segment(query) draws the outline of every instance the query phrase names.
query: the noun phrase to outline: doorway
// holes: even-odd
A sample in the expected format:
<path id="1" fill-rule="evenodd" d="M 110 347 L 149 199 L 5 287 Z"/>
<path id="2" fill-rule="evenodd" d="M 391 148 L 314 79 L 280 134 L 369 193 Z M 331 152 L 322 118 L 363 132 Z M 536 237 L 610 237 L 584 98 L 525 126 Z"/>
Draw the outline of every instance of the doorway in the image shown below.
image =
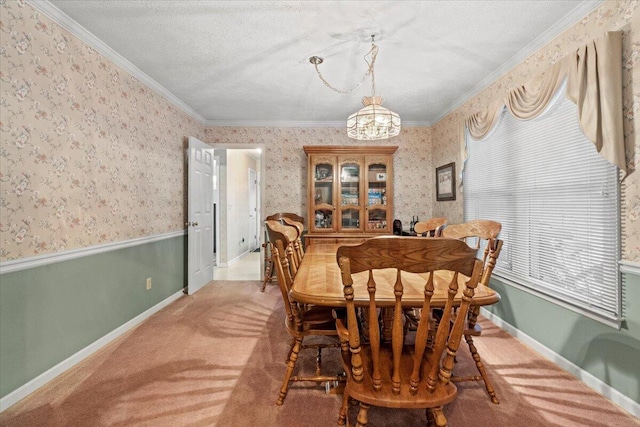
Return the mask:
<path id="1" fill-rule="evenodd" d="M 247 144 L 232 145 L 228 144 L 211 144 L 215 150 L 216 163 L 214 181 L 214 198 L 216 210 L 215 222 L 216 262 L 214 269 L 214 280 L 261 280 L 264 267 L 263 255 L 260 251 L 264 233 L 260 219 L 263 211 L 262 194 L 264 190 L 264 163 L 263 158 L 264 146 L 260 144 L 251 145 Z"/>

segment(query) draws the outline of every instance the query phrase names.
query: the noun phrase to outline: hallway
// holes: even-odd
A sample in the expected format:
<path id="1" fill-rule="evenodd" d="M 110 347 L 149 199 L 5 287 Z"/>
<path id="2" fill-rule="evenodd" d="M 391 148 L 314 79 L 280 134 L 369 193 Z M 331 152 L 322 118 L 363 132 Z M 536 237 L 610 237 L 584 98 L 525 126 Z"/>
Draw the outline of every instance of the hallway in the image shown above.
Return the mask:
<path id="1" fill-rule="evenodd" d="M 253 280 L 262 280 L 262 274 L 260 270 L 260 265 L 261 257 L 263 256 L 261 252 L 250 252 L 238 261 L 228 267 L 214 267 L 214 280 L 244 281 Z"/>

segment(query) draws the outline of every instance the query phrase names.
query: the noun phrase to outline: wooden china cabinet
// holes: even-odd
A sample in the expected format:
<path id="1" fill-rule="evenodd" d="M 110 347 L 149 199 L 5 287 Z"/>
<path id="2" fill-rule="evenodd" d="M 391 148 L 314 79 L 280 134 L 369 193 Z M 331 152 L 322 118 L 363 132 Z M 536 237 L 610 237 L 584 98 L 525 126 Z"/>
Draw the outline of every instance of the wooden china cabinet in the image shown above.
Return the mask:
<path id="1" fill-rule="evenodd" d="M 398 146 L 303 146 L 304 150 L 308 157 L 308 232 L 305 236 L 306 245 L 314 243 L 360 243 L 371 237 L 392 233 L 393 213 L 393 153 L 397 150 Z"/>

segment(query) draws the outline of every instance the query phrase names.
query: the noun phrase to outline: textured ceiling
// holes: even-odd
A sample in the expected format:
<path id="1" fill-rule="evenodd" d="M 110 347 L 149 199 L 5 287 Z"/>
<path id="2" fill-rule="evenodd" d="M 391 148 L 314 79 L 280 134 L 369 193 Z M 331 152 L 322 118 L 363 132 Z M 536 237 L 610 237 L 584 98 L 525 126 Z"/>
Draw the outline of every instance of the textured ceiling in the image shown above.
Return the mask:
<path id="1" fill-rule="evenodd" d="M 319 70 L 333 86 L 344 89 L 351 87 L 361 79 L 367 68 L 363 58 L 370 48 L 370 35 L 375 34 L 379 52 L 375 69 L 377 94 L 383 96 L 386 107 L 398 113 L 406 124 L 432 124 L 595 7 L 602 1 L 563 0 L 441 1 L 264 1 L 53 0 L 49 2 L 33 1 L 42 10 L 54 11 L 80 33 L 96 38 L 153 80 L 183 104 L 184 109 L 211 124 L 272 124 L 298 122 L 343 122 L 347 116 L 360 108 L 360 98 L 371 94 L 370 80 L 348 95 L 336 93 L 322 84 L 308 58 L 317 54 L 325 59 Z"/>

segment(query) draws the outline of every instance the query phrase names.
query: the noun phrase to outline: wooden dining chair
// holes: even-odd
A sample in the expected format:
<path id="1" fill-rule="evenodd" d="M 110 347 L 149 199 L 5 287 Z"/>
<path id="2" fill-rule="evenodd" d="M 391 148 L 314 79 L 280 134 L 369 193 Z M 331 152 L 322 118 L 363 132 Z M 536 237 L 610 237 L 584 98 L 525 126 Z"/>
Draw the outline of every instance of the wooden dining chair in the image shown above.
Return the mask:
<path id="1" fill-rule="evenodd" d="M 457 394 L 456 386 L 450 381 L 456 352 L 459 346 L 464 326 L 463 314 L 467 312 L 482 271 L 481 262 L 476 259 L 474 250 L 461 241 L 441 238 L 419 239 L 408 237 L 385 236 L 371 239 L 357 246 L 340 247 L 336 254 L 341 273 L 347 312 L 346 326 L 342 319 L 335 321 L 341 342 L 348 343 L 348 352 L 343 345 L 342 359 L 347 379 L 337 425 L 345 425 L 350 397 L 360 403 L 360 409 L 357 418 L 357 426 L 367 426 L 369 405 L 391 408 L 425 408 L 430 425 L 444 427 L 447 423 L 442 406 L 454 400 Z M 414 273 L 425 273 L 423 312 L 429 312 L 434 291 L 434 273 L 440 269 L 454 272 L 448 286 L 447 298 L 442 320 L 437 326 L 435 344 L 426 346 L 430 325 L 426 316 L 420 319 L 415 336 L 404 337 L 403 328 L 403 276 Z M 391 342 L 381 340 L 376 296 L 377 292 L 396 295 L 393 310 Z M 366 312 L 366 322 L 358 322 L 354 301 L 353 274 L 367 271 L 369 300 Z M 469 278 L 464 288 L 456 320 L 450 323 L 460 273 Z M 381 284 L 379 290 L 375 272 L 380 269 L 396 269 L 396 280 L 393 286 Z M 360 340 L 366 333 L 368 340 Z"/>
<path id="2" fill-rule="evenodd" d="M 439 237 L 443 229 L 446 225 L 448 221 L 445 217 L 435 217 L 427 220 L 418 222 L 414 224 L 414 231 L 417 236 L 428 237 Z M 404 324 L 407 331 L 410 329 L 414 331 L 421 315 L 421 310 L 418 308 L 405 309 L 405 314 L 408 321 Z"/>
<path id="3" fill-rule="evenodd" d="M 471 247 L 479 251 L 483 245 L 482 256 L 483 271 L 480 283 L 488 287 L 490 279 L 503 245 L 503 241 L 497 238 L 501 230 L 501 224 L 495 221 L 487 220 L 472 220 L 465 223 L 447 226 L 442 232 L 442 237 L 463 240 Z M 454 377 L 454 381 L 483 381 L 492 403 L 499 404 L 495 390 L 473 340 L 473 336 L 480 336 L 482 331 L 481 326 L 476 322 L 481 308 L 474 306 L 468 312 L 466 326 L 463 334 L 467 343 L 480 376 Z"/>
<path id="4" fill-rule="evenodd" d="M 301 223 L 304 224 L 304 218 L 301 216 L 297 214 L 288 212 L 279 212 L 281 213 L 276 213 L 271 215 L 265 218 L 267 219 L 264 220 L 273 220 L 280 221 L 280 222 L 285 218 L 287 218 Z"/>
<path id="5" fill-rule="evenodd" d="M 265 230 L 265 241 L 262 245 L 264 252 L 264 263 L 265 267 L 263 281 L 261 291 L 264 292 L 268 283 L 273 280 L 274 271 L 271 253 L 272 248 L 267 234 Z M 271 220 L 283 222 L 284 218 L 287 218 L 300 223 L 304 225 L 304 218 L 298 214 L 287 212 L 280 212 L 266 217 L 265 221 Z"/>
<path id="6" fill-rule="evenodd" d="M 289 264 L 289 268 L 292 278 L 295 278 L 300 262 L 298 255 L 294 247 L 294 243 L 298 236 L 298 232 L 296 228 L 291 226 L 285 225 L 278 221 L 270 220 L 265 221 L 265 225 L 269 225 L 272 229 L 276 228 L 282 233 L 286 235 L 288 243 L 285 247 L 285 255 Z"/>
<path id="7" fill-rule="evenodd" d="M 429 220 L 417 222 L 414 226 L 414 231 L 418 236 L 429 237 L 436 237 L 440 236 L 441 231 L 448 221 L 447 218 L 437 217 L 435 218 L 430 218 Z"/>
<path id="8" fill-rule="evenodd" d="M 266 221 L 265 226 L 272 245 L 272 258 L 277 279 L 283 299 L 286 313 L 285 322 L 286 329 L 293 339 L 286 360 L 286 367 L 284 379 L 277 398 L 276 405 L 282 405 L 286 396 L 291 382 L 300 381 L 310 381 L 318 383 L 340 381 L 341 375 L 330 376 L 323 375 L 321 369 L 321 352 L 323 348 L 337 347 L 341 344 L 337 340 L 334 315 L 332 308 L 298 304 L 289 298 L 289 292 L 293 283 L 287 247 L 291 246 L 291 240 L 294 234 L 291 227 L 283 225 L 276 221 Z M 315 376 L 293 376 L 294 371 L 301 349 L 317 349 Z M 335 339 L 329 342 L 317 343 L 309 345 L 303 344 L 303 339 L 309 336 L 323 336 Z"/>
<path id="9" fill-rule="evenodd" d="M 284 225 L 292 226 L 296 230 L 297 236 L 293 243 L 293 247 L 296 260 L 299 266 L 304 256 L 304 249 L 302 241 L 302 235 L 304 228 L 303 223 L 294 220 L 286 217 L 282 218 L 282 220 Z"/>

